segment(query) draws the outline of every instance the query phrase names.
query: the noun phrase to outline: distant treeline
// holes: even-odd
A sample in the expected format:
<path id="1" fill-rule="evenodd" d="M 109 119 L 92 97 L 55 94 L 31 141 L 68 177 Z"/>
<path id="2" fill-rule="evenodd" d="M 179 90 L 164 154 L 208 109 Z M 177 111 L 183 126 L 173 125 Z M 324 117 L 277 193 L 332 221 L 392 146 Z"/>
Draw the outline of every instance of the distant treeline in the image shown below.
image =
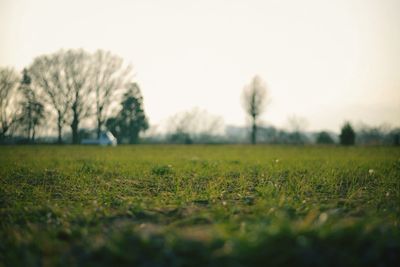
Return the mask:
<path id="1" fill-rule="evenodd" d="M 354 130 L 350 123 L 345 123 L 338 134 L 325 131 L 315 133 L 305 132 L 302 126 L 304 121 L 295 118 L 290 120 L 292 130 L 278 129 L 272 126 L 262 126 L 259 119 L 269 101 L 266 83 L 257 75 L 243 88 L 242 105 L 250 123 L 250 127 L 225 127 L 222 118 L 209 115 L 205 110 L 195 109 L 171 116 L 162 134 L 151 129 L 140 139 L 140 134 L 149 129 L 148 119 L 144 111 L 142 94 L 138 84 L 133 81 L 132 67 L 125 64 L 122 58 L 109 52 L 101 50 L 90 53 L 81 49 L 70 49 L 39 56 L 20 73 L 11 68 L 0 68 L 0 144 L 66 143 L 79 144 L 82 139 L 98 139 L 102 132 L 109 131 L 116 137 L 119 143 L 169 143 L 182 144 L 205 143 L 239 143 L 296 144 L 389 145 L 400 145 L 400 128 L 362 126 Z"/>
<path id="2" fill-rule="evenodd" d="M 284 129 L 279 129 L 272 126 L 259 126 L 257 133 L 258 144 L 276 144 L 299 145 L 321 144 L 322 145 L 354 145 L 400 145 L 400 128 L 390 129 L 383 127 L 372 127 L 364 126 L 354 132 L 354 143 L 350 140 L 350 144 L 340 140 L 341 135 L 334 132 L 326 131 L 315 132 L 297 131 L 292 131 Z M 251 131 L 248 127 L 226 126 L 222 132 L 209 131 L 193 131 L 189 129 L 184 131 L 178 130 L 170 130 L 166 133 L 150 133 L 140 138 L 137 142 L 145 144 L 243 144 L 250 143 L 249 138 Z M 81 139 L 88 138 L 96 138 L 97 134 L 96 129 L 85 129 L 79 130 L 79 136 Z M 48 143 L 57 143 L 57 136 L 41 136 L 35 140 L 35 143 L 41 144 Z M 12 138 L 7 139 L 7 144 L 24 144 L 28 141 L 24 135 L 17 135 Z M 72 143 L 72 137 L 71 132 L 67 132 L 64 136 L 64 143 Z M 129 140 L 122 140 L 118 143 L 129 143 Z"/>
<path id="3" fill-rule="evenodd" d="M 272 126 L 259 126 L 257 133 L 257 144 L 285 144 L 298 145 L 315 144 L 332 145 L 336 144 L 347 145 L 400 145 L 400 128 L 392 129 L 388 129 L 381 127 L 371 127 L 365 126 L 352 133 L 346 137 L 346 129 L 339 134 L 333 132 L 323 131 L 318 132 L 292 131 L 283 129 L 279 129 Z M 237 144 L 249 143 L 249 137 L 251 130 L 245 127 L 227 126 L 223 134 L 210 134 L 206 132 L 192 132 L 188 131 L 184 132 L 172 132 L 165 134 L 157 134 L 146 137 L 142 139 L 142 143 L 164 143 L 187 144 L 209 144 L 218 143 Z"/>

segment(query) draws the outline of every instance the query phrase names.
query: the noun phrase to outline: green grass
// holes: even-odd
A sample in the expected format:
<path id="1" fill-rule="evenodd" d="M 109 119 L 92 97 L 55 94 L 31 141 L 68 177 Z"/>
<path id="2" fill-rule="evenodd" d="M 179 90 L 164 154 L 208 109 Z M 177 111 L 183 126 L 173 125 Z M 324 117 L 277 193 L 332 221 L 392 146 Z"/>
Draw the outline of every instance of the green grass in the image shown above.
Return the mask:
<path id="1" fill-rule="evenodd" d="M 112 148 L 69 146 L 0 147 L 0 266 L 100 266 L 104 265 L 129 266 L 397 266 L 400 260 L 400 149 L 385 147 L 349 147 L 228 146 L 123 146 Z"/>

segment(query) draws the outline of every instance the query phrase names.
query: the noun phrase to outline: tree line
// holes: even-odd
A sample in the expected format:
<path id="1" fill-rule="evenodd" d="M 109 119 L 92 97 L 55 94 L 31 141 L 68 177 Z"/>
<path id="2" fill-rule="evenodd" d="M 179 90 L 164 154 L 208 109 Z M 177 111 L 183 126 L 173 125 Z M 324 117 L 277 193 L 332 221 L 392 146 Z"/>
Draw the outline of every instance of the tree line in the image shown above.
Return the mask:
<path id="1" fill-rule="evenodd" d="M 143 99 L 139 85 L 133 82 L 133 67 L 124 63 L 122 58 L 108 51 L 100 50 L 90 53 L 82 49 L 69 49 L 36 57 L 30 65 L 23 69 L 21 74 L 10 68 L 0 68 L 0 144 L 8 140 L 16 133 L 25 137 L 25 142 L 34 143 L 38 128 L 51 124 L 57 132 L 57 144 L 65 143 L 63 135 L 65 128 L 70 127 L 72 144 L 79 144 L 84 131 L 81 126 L 84 120 L 90 120 L 96 129 L 97 139 L 106 128 L 116 137 L 119 143 L 138 143 L 139 133 L 149 128 L 148 119 L 143 108 Z M 293 131 L 279 130 L 273 127 L 263 127 L 259 117 L 265 111 L 270 99 L 266 84 L 261 77 L 256 75 L 244 86 L 241 98 L 243 108 L 249 119 L 250 125 L 248 139 L 251 144 L 262 143 L 303 144 L 310 143 L 310 137 L 301 132 L 302 120 L 294 117 L 289 120 Z M 218 117 L 214 117 L 199 109 L 189 111 L 174 115 L 168 121 L 169 132 L 164 138 L 156 135 L 147 138 L 147 142 L 190 143 L 244 142 L 244 140 L 225 132 L 225 137 L 221 136 L 224 129 L 222 119 Z M 389 132 L 376 128 L 369 129 L 365 127 L 356 133 L 350 123 L 345 123 L 336 139 L 331 133 L 323 131 L 314 136 L 315 143 L 328 144 L 339 143 L 343 145 L 352 145 L 356 143 L 356 134 L 358 144 L 400 144 L 400 129 L 395 129 Z"/>
<path id="2" fill-rule="evenodd" d="M 339 134 L 331 131 L 307 131 L 302 126 L 292 125 L 288 129 L 278 128 L 259 121 L 256 127 L 256 144 L 263 144 L 309 145 L 313 144 L 330 145 L 343 145 L 347 146 L 356 145 L 400 145 L 400 128 L 393 128 L 383 125 L 384 126 L 373 127 L 365 125 L 358 125 L 354 126 L 346 121 L 339 130 Z M 152 129 L 150 134 L 143 137 L 141 142 L 148 143 L 200 144 L 221 143 L 233 144 L 234 143 L 251 143 L 253 138 L 251 120 L 250 127 L 229 126 L 224 126 L 221 118 L 205 113 L 200 113 L 198 109 L 193 109 L 185 112 L 181 112 L 174 115 L 167 121 L 169 127 L 165 134 L 157 132 Z M 218 128 L 212 127 L 218 122 Z"/>
<path id="3" fill-rule="evenodd" d="M 133 82 L 132 66 L 125 64 L 122 58 L 107 51 L 98 50 L 92 54 L 81 49 L 61 50 L 55 53 L 36 57 L 28 67 L 24 69 L 22 75 L 10 68 L 0 68 L 0 140 L 4 140 L 8 136 L 12 136 L 13 132 L 18 131 L 26 132 L 27 140 L 34 143 L 36 130 L 45 120 L 51 120 L 57 130 L 57 143 L 63 143 L 63 131 L 65 127 L 70 126 L 73 144 L 80 143 L 79 132 L 82 120 L 87 119 L 94 121 L 98 138 L 103 128 L 109 126 L 119 141 L 126 140 L 130 143 L 137 142 L 139 132 L 148 128 L 148 123 L 143 106 L 143 99 L 138 84 Z M 120 102 L 120 106 L 116 107 L 115 102 Z"/>
<path id="4" fill-rule="evenodd" d="M 259 117 L 264 111 L 269 101 L 267 87 L 264 81 L 258 76 L 254 76 L 250 83 L 244 87 L 242 97 L 243 108 L 251 121 L 250 141 L 253 145 L 257 142 L 259 127 Z M 370 129 L 366 127 L 361 128 L 357 134 L 352 125 L 348 122 L 345 122 L 341 128 L 337 143 L 347 146 L 356 144 L 356 139 L 359 144 L 369 145 L 373 144 L 377 145 L 384 144 L 400 145 L 400 129 L 393 129 L 390 131 L 384 130 L 377 127 Z M 293 127 L 293 131 L 288 133 L 282 130 L 278 131 L 273 127 L 261 129 L 265 136 L 272 135 L 273 139 L 268 141 L 271 143 L 278 143 L 301 144 L 310 143 L 309 138 L 305 134 L 300 131 L 301 126 L 304 122 L 297 118 L 289 118 L 290 123 Z M 332 135 L 325 131 L 322 131 L 317 134 L 315 138 L 315 143 L 320 144 L 332 144 L 336 143 Z"/>

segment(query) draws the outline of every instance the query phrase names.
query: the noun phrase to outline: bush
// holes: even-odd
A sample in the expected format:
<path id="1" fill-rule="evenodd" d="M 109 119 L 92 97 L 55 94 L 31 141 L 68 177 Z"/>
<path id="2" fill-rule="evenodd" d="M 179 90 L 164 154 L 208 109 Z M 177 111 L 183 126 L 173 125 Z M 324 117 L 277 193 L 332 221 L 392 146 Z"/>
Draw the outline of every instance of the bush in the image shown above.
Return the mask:
<path id="1" fill-rule="evenodd" d="M 324 131 L 323 131 L 319 133 L 318 133 L 316 141 L 317 144 L 333 144 L 335 143 L 331 136 L 330 135 L 330 134 Z"/>
<path id="2" fill-rule="evenodd" d="M 340 137 L 339 135 L 341 145 L 354 145 L 355 143 L 355 139 L 356 135 L 350 123 L 346 122 L 343 127 L 342 126 Z"/>

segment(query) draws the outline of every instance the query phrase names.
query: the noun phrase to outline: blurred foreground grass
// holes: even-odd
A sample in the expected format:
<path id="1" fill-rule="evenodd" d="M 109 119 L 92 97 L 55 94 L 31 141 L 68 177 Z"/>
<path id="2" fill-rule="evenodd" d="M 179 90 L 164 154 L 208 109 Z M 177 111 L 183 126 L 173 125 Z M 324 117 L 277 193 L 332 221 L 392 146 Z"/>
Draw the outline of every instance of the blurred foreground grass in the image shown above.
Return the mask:
<path id="1" fill-rule="evenodd" d="M 386 147 L 305 147 L 271 146 L 123 146 L 112 148 L 73 146 L 0 147 L 0 266 L 100 266 L 104 265 L 127 266 L 399 266 L 400 254 L 400 149 Z"/>

